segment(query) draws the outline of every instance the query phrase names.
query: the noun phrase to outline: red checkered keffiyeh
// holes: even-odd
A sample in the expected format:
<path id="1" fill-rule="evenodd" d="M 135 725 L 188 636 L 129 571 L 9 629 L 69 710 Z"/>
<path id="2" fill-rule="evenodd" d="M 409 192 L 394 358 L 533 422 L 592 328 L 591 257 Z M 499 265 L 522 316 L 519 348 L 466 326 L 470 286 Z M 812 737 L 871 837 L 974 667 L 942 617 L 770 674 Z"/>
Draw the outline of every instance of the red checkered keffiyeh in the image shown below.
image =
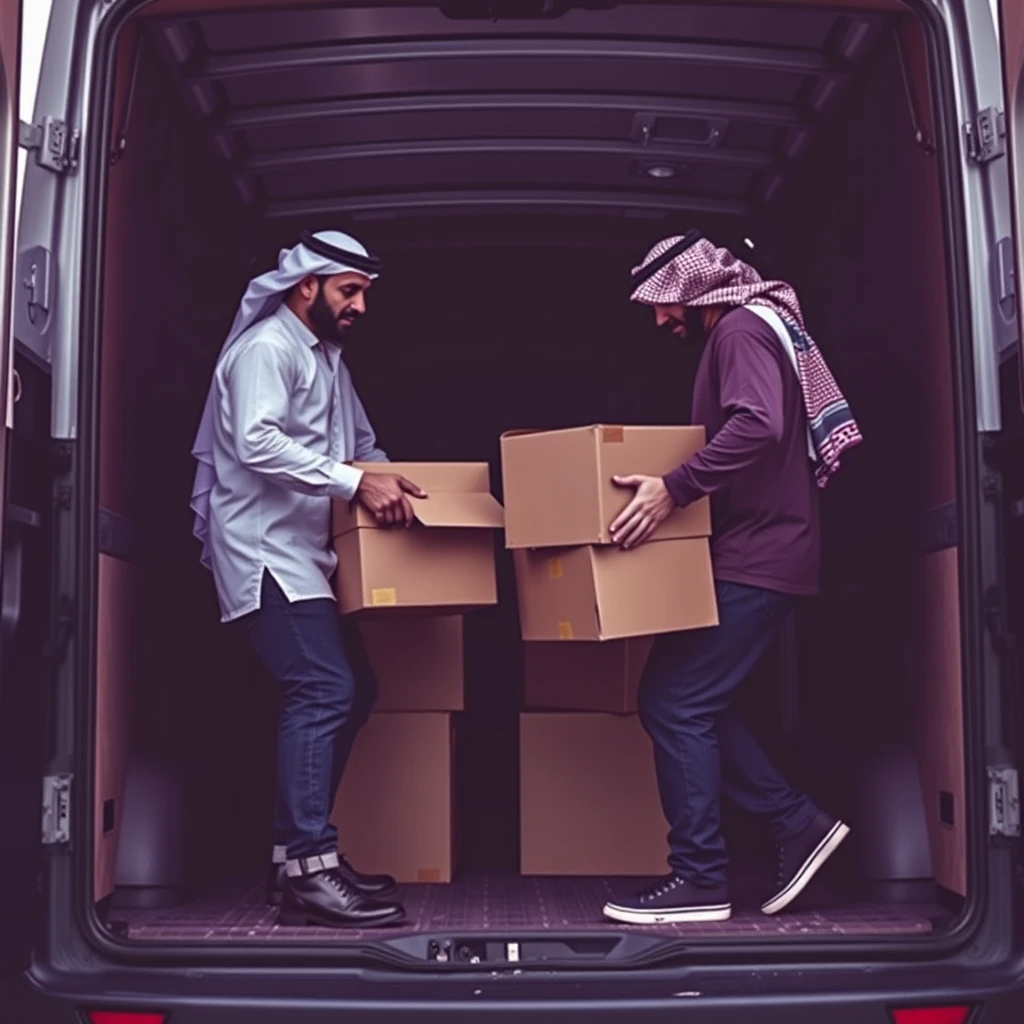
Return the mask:
<path id="1" fill-rule="evenodd" d="M 816 455 L 816 475 L 819 486 L 823 488 L 839 467 L 841 453 L 862 442 L 862 436 L 849 407 L 816 345 L 806 331 L 799 302 L 793 288 L 784 282 L 763 280 L 755 269 L 692 231 L 691 235 L 668 238 L 660 242 L 650 251 L 642 264 L 633 270 L 633 300 L 648 305 L 725 306 L 762 305 L 772 310 L 780 317 L 790 336 L 796 356 L 796 365 L 807 412 L 811 445 Z M 665 259 L 671 250 L 677 253 Z"/>

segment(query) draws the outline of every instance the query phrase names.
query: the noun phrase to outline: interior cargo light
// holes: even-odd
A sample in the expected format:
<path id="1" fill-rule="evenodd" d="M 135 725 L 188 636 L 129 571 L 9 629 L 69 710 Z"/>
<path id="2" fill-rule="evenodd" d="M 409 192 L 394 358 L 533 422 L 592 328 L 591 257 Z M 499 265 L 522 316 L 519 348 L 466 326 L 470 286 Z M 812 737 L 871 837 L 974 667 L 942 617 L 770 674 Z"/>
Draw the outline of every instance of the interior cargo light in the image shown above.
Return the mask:
<path id="1" fill-rule="evenodd" d="M 149 1012 L 125 1011 L 97 1011 L 88 1012 L 89 1024 L 165 1024 L 168 1018 L 166 1014 Z"/>
<path id="2" fill-rule="evenodd" d="M 647 173 L 650 177 L 658 179 L 668 179 L 676 176 L 676 169 L 669 165 L 654 165 L 647 168 Z"/>
<path id="3" fill-rule="evenodd" d="M 966 1024 L 971 1012 L 971 1007 L 966 1005 L 950 1006 L 908 1007 L 892 1008 L 891 1013 L 893 1024 Z"/>

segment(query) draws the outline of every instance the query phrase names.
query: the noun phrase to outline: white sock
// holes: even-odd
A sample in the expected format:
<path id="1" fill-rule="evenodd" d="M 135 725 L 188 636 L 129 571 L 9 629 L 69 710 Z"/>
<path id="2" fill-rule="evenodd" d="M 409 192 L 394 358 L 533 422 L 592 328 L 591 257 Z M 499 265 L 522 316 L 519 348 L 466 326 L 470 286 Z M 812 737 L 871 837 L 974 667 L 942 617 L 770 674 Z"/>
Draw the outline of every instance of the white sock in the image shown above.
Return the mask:
<path id="1" fill-rule="evenodd" d="M 339 867 L 339 855 L 335 852 L 330 852 L 319 856 L 297 859 L 287 859 L 286 864 L 286 873 L 290 878 L 313 874 Z"/>

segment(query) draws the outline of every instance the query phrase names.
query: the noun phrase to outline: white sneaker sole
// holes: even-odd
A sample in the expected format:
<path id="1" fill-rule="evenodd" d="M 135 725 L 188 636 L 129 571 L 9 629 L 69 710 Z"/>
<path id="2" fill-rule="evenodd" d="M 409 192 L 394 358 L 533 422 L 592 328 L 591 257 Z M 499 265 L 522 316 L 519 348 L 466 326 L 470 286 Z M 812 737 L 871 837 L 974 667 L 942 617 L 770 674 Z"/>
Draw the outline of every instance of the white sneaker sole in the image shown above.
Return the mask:
<path id="1" fill-rule="evenodd" d="M 785 909 L 804 891 L 814 877 L 841 845 L 850 833 L 849 827 L 841 822 L 837 822 L 802 866 L 785 888 L 762 906 L 762 912 L 767 915 L 773 915 Z"/>
<path id="2" fill-rule="evenodd" d="M 603 912 L 606 917 L 612 920 L 627 924 L 652 925 L 679 923 L 699 923 L 727 921 L 731 918 L 732 908 L 730 904 L 712 905 L 695 908 L 682 908 L 671 910 L 660 910 L 642 911 L 623 907 L 610 903 L 605 905 Z"/>

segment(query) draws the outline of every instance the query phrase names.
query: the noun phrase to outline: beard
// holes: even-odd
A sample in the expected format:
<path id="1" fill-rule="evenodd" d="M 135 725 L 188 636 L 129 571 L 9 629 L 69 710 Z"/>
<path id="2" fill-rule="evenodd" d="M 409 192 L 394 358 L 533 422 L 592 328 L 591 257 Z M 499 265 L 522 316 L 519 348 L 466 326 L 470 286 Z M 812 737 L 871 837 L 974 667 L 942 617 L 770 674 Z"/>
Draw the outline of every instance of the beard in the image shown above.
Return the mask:
<path id="1" fill-rule="evenodd" d="M 329 306 L 324 296 L 323 285 L 321 284 L 314 299 L 309 308 L 308 313 L 309 319 L 321 341 L 339 344 L 344 340 L 349 327 L 355 320 L 357 314 L 353 309 L 348 309 L 339 317 Z"/>
<path id="2" fill-rule="evenodd" d="M 702 311 L 699 307 L 687 307 L 684 316 L 684 323 L 686 330 L 686 340 L 698 344 L 703 344 L 707 337 L 708 333 L 703 320 Z"/>
<path id="3" fill-rule="evenodd" d="M 706 341 L 708 332 L 705 326 L 701 307 L 691 307 L 684 308 L 682 320 L 673 319 L 664 324 L 664 329 L 673 332 L 680 326 L 684 327 L 685 333 L 683 340 L 699 345 Z"/>

